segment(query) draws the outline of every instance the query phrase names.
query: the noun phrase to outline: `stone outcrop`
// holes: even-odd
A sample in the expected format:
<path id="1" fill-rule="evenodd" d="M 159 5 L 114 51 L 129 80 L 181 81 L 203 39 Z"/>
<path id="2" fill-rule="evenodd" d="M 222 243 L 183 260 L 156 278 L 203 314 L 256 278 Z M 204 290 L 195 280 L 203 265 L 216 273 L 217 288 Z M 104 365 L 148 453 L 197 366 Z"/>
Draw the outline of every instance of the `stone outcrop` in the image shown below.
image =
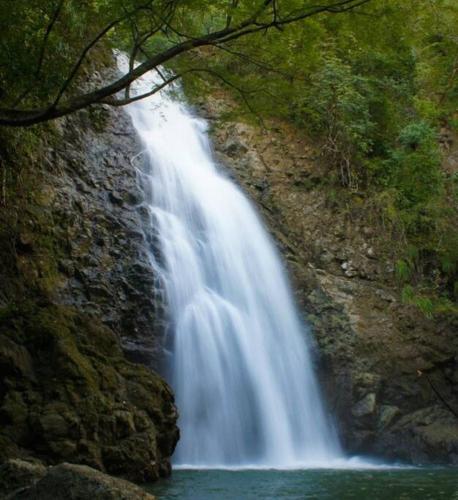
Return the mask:
<path id="1" fill-rule="evenodd" d="M 116 337 L 110 329 L 70 309 L 53 305 L 31 307 L 29 311 L 16 310 L 2 320 L 2 337 L 7 343 L 0 345 L 1 392 L 3 397 L 0 408 L 0 460 L 12 457 L 37 457 L 49 463 L 58 463 L 64 460 L 85 464 L 138 481 L 150 481 L 170 473 L 170 458 L 178 437 L 175 421 L 177 417 L 172 394 L 166 383 L 146 367 L 128 362 L 124 357 Z"/>
<path id="2" fill-rule="evenodd" d="M 164 332 L 162 301 L 158 293 L 161 288 L 153 271 L 149 251 L 153 248 L 154 239 L 149 222 L 149 213 L 144 203 L 144 190 L 151 187 L 142 183 L 142 148 L 127 114 L 121 110 L 98 108 L 57 122 L 57 136 L 53 141 L 53 148 L 47 152 L 45 160 L 52 168 L 41 197 L 44 203 L 48 205 L 57 223 L 54 228 L 60 241 L 66 243 L 57 263 L 60 276 L 59 290 L 55 290 L 56 300 L 98 317 L 120 337 L 124 350 L 132 360 L 158 365 L 162 351 L 162 336 Z"/>
<path id="3" fill-rule="evenodd" d="M 28 488 L 45 476 L 46 472 L 46 467 L 40 463 L 29 462 L 17 459 L 9 459 L 0 466 L 0 498 L 4 499 L 18 491 Z"/>
<path id="4" fill-rule="evenodd" d="M 87 466 L 64 463 L 57 466 L 47 468 L 41 465 L 15 459 L 7 461 L 4 465 L 0 466 L 0 496 L 6 500 L 32 499 L 37 500 L 51 500 L 63 498 L 70 498 L 74 500 L 154 500 L 155 497 L 133 484 L 125 480 L 113 477 Z"/>
<path id="5" fill-rule="evenodd" d="M 170 458 L 178 438 L 173 394 L 167 385 L 150 367 L 159 365 L 163 331 L 162 302 L 155 294 L 156 284 L 148 252 L 155 236 L 142 229 L 149 216 L 143 204 L 143 192 L 137 168 L 141 168 L 141 149 L 128 117 L 123 111 L 104 108 L 93 108 L 42 127 L 24 130 L 1 130 L 0 154 L 3 180 L 0 208 L 0 462 L 12 457 L 37 458 L 50 465 L 66 461 L 83 464 L 137 481 L 150 481 L 170 473 Z"/>
<path id="6" fill-rule="evenodd" d="M 209 99 L 197 104 L 198 112 L 209 120 L 217 157 L 258 206 L 285 260 L 297 293 L 297 299 L 316 339 L 317 367 L 330 410 L 336 417 L 346 449 L 353 453 L 369 453 L 419 463 L 458 463 L 458 318 L 451 316 L 438 316 L 430 320 L 413 307 L 402 303 L 399 286 L 395 278 L 390 235 L 378 218 L 371 199 L 363 193 L 350 193 L 331 180 L 332 169 L 321 160 L 319 151 L 306 136 L 279 122 L 269 122 L 265 128 L 226 119 L 236 106 L 224 92 L 215 91 Z"/>

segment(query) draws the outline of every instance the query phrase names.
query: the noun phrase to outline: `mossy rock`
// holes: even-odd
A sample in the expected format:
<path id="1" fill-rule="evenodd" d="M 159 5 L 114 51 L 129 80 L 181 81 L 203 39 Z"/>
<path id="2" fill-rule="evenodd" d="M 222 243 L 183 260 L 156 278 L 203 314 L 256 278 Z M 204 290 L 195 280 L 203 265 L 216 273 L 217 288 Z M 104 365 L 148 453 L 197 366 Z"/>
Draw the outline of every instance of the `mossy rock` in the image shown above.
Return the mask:
<path id="1" fill-rule="evenodd" d="M 32 306 L 28 303 L 25 308 L 17 307 L 0 321 L 0 335 L 4 341 L 0 347 L 1 371 L 0 393 L 2 397 L 0 403 L 0 441 L 5 443 L 0 459 L 17 456 L 35 456 L 50 464 L 66 460 L 88 464 L 110 472 L 140 481 L 153 480 L 170 472 L 169 460 L 178 438 L 176 423 L 177 416 L 172 393 L 164 381 L 146 367 L 126 361 L 113 332 L 93 318 L 87 318 L 70 308 L 49 304 Z"/>
<path id="2" fill-rule="evenodd" d="M 96 500 L 135 500 L 139 499 L 154 500 L 154 497 L 136 485 L 122 479 L 114 478 L 87 466 L 64 463 L 57 466 L 47 468 L 40 464 L 19 460 L 8 460 L 0 469 L 0 495 L 11 500 L 28 499 L 32 498 L 38 500 L 53 500 L 57 498 L 71 498 L 75 500 L 85 500 L 89 498 Z"/>

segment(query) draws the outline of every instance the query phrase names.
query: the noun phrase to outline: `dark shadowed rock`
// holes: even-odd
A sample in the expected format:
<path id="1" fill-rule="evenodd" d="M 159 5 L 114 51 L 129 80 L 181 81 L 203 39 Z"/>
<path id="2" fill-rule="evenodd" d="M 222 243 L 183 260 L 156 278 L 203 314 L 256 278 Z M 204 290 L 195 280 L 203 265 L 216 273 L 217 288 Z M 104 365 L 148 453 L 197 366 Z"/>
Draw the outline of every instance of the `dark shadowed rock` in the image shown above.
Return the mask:
<path id="1" fill-rule="evenodd" d="M 164 309 L 159 282 L 152 269 L 149 252 L 154 239 L 149 227 L 141 179 L 140 145 L 127 113 L 99 106 L 20 134 L 17 130 L 0 131 L 0 161 L 7 172 L 6 196 L 8 201 L 0 210 L 0 462 L 17 457 L 37 457 L 49 466 L 65 461 L 83 464 L 137 481 L 151 481 L 171 473 L 170 459 L 178 438 L 177 414 L 171 389 L 152 368 L 159 364 L 163 347 Z"/>
<path id="2" fill-rule="evenodd" d="M 5 339 L 20 338 L 30 357 L 27 366 L 33 366 L 37 378 L 31 379 L 21 373 L 5 371 L 0 383 L 0 392 L 3 396 L 0 402 L 0 460 L 18 456 L 38 456 L 48 463 L 53 464 L 63 461 L 88 464 L 93 467 L 137 481 L 151 481 L 170 473 L 170 458 L 178 439 L 177 418 L 173 395 L 167 385 L 160 377 L 145 366 L 133 364 L 125 359 L 115 334 L 94 318 L 88 318 L 70 308 L 48 304 L 15 311 L 0 321 L 1 332 Z"/>
<path id="3" fill-rule="evenodd" d="M 35 463 L 17 459 L 10 459 L 0 466 L 0 499 L 4 498 L 15 491 L 25 487 L 29 487 L 46 475 L 46 467 L 39 463 Z"/>
<path id="4" fill-rule="evenodd" d="M 40 475 L 35 475 L 32 482 L 28 486 L 20 488 L 6 497 L 7 500 L 20 500 L 24 499 L 45 500 L 67 499 L 76 500 L 154 500 L 155 497 L 134 484 L 119 478 L 115 478 L 87 466 L 64 463 L 57 466 L 46 469 L 40 471 Z M 22 467 L 27 467 L 26 463 L 22 462 Z"/>

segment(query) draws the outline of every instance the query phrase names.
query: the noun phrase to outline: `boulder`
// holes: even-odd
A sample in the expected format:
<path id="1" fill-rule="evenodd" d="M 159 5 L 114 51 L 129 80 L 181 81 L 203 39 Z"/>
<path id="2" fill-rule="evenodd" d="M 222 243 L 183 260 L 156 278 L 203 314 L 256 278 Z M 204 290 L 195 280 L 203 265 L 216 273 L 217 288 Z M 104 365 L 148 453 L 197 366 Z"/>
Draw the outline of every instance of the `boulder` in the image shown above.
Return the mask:
<path id="1" fill-rule="evenodd" d="M 20 488 L 6 496 L 7 500 L 33 499 L 38 500 L 52 500 L 63 498 L 74 500 L 154 500 L 155 497 L 145 491 L 138 486 L 125 480 L 113 477 L 87 466 L 64 463 L 54 467 L 50 467 L 47 471 L 44 467 L 34 466 L 26 462 L 14 461 L 19 464 L 15 472 L 23 472 L 21 484 L 28 480 L 28 485 Z"/>
<path id="2" fill-rule="evenodd" d="M 46 467 L 37 462 L 30 462 L 18 459 L 12 459 L 8 460 L 0 466 L 0 498 L 4 498 L 15 491 L 31 485 L 42 478 L 46 473 Z"/>
<path id="3" fill-rule="evenodd" d="M 376 406 L 376 395 L 373 393 L 369 393 L 362 399 L 355 404 L 352 410 L 352 414 L 356 417 L 361 417 L 373 414 L 375 410 Z"/>

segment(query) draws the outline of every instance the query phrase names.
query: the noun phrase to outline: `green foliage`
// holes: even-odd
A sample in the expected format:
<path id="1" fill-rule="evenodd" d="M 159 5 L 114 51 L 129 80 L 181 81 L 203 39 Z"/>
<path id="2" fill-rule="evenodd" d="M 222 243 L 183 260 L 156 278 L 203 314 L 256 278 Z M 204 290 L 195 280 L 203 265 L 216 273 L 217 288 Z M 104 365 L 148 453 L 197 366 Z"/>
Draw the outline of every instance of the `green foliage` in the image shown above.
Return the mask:
<path id="1" fill-rule="evenodd" d="M 45 100 L 55 93 L 63 83 L 76 59 L 84 46 L 100 27 L 103 19 L 96 15 L 96 2 L 88 1 L 83 4 L 74 0 L 63 2 L 60 9 L 58 0 L 0 0 L 0 100 L 3 106 L 23 105 L 29 102 L 38 103 Z M 52 29 L 47 33 L 47 28 L 52 25 Z M 53 24 L 54 16 L 58 17 Z"/>
<path id="2" fill-rule="evenodd" d="M 397 279 L 401 282 L 407 282 L 412 277 L 413 271 L 411 262 L 401 259 L 400 259 L 396 261 L 395 270 Z"/>
<path id="3" fill-rule="evenodd" d="M 416 306 L 426 317 L 431 318 L 435 311 L 435 307 L 432 300 L 428 297 L 417 295 L 413 287 L 407 284 L 402 290 L 402 299 L 404 303 Z"/>
<path id="4" fill-rule="evenodd" d="M 342 183 L 351 187 L 357 187 L 356 174 L 352 165 L 361 162 L 364 156 L 371 152 L 373 145 L 372 135 L 375 125 L 370 113 L 371 95 L 371 86 L 369 81 L 366 77 L 353 74 L 351 66 L 343 62 L 335 56 L 332 55 L 324 59 L 324 66 L 312 76 L 310 84 L 299 100 L 293 119 L 323 138 L 323 152 L 326 159 L 338 167 Z"/>
<path id="5" fill-rule="evenodd" d="M 441 171 L 441 156 L 439 151 L 436 131 L 429 125 L 423 121 L 409 123 L 400 132 L 398 139 L 399 146 L 388 153 L 388 157 L 384 164 L 384 170 L 380 175 L 384 177 L 385 183 L 397 190 L 399 208 L 406 209 L 424 208 L 429 201 L 440 194 L 443 187 L 443 177 Z M 415 213 L 419 217 L 422 213 Z M 418 219 L 416 222 L 421 223 Z"/>
<path id="6" fill-rule="evenodd" d="M 403 303 L 413 306 L 420 310 L 426 317 L 431 318 L 438 314 L 458 314 L 458 306 L 448 298 L 443 296 L 426 295 L 427 291 L 428 290 L 418 291 L 411 285 L 407 285 L 403 287 L 401 295 Z"/>
<path id="7" fill-rule="evenodd" d="M 320 143 L 324 162 L 330 170 L 329 178 L 353 190 L 364 190 L 376 199 L 381 208 L 383 220 L 388 221 L 393 233 L 393 251 L 396 277 L 404 288 L 403 297 L 427 314 L 454 311 L 450 301 L 455 301 L 458 263 L 458 175 L 443 170 L 443 153 L 439 146 L 439 131 L 445 128 L 456 132 L 458 101 L 458 40 L 456 36 L 458 21 L 458 4 L 450 0 L 418 1 L 379 0 L 366 5 L 362 13 L 309 19 L 302 27 L 291 26 L 281 32 L 274 31 L 252 37 L 249 44 L 242 40 L 230 45 L 231 53 L 215 49 L 201 63 L 219 74 L 233 85 L 234 94 L 250 105 L 251 111 L 260 116 L 282 117 L 302 128 Z M 199 83 L 186 81 L 186 88 L 199 93 Z"/>
<path id="8" fill-rule="evenodd" d="M 205 34 L 210 28 L 221 29 L 224 25 L 229 3 L 225 1 L 191 0 L 29 0 L 0 0 L 0 110 L 42 109 L 39 106 L 51 106 L 64 88 L 66 100 L 81 92 L 82 79 L 73 78 L 74 73 L 81 77 L 112 63 L 110 48 L 122 48 L 140 58 L 149 53 L 153 55 L 186 39 Z M 253 11 L 262 3 L 258 1 L 244 3 L 245 8 L 238 13 Z M 142 46 L 142 53 L 135 49 L 136 44 Z M 138 40 L 151 40 L 143 46 Z M 85 91 L 90 90 L 86 80 Z M 97 89 L 97 82 L 92 87 Z"/>

